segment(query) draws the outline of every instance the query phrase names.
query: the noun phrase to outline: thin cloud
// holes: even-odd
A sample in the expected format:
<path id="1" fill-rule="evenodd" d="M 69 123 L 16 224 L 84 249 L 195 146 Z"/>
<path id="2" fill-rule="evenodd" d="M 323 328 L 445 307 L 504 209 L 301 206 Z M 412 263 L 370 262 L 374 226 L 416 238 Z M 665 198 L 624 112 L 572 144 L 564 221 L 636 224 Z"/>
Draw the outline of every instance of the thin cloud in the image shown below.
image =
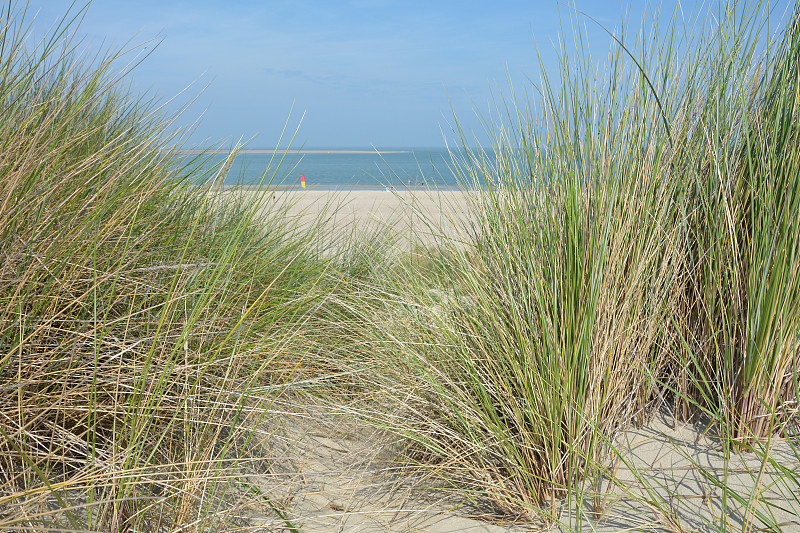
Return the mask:
<path id="1" fill-rule="evenodd" d="M 340 74 L 325 75 L 323 74 L 314 74 L 303 70 L 283 69 L 278 69 L 269 67 L 265 67 L 261 70 L 266 74 L 279 77 L 290 80 L 298 80 L 316 83 L 339 83 L 347 81 L 350 77 Z"/>

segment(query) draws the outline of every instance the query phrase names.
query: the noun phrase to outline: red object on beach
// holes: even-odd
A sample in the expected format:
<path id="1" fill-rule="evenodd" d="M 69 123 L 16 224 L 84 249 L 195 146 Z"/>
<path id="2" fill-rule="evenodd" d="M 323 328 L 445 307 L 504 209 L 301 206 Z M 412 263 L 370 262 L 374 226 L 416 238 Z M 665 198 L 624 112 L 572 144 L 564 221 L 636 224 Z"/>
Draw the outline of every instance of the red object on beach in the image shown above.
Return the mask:
<path id="1" fill-rule="evenodd" d="M 306 183 L 305 176 L 301 174 L 301 180 L 300 180 L 302 188 L 305 189 L 306 187 Z"/>

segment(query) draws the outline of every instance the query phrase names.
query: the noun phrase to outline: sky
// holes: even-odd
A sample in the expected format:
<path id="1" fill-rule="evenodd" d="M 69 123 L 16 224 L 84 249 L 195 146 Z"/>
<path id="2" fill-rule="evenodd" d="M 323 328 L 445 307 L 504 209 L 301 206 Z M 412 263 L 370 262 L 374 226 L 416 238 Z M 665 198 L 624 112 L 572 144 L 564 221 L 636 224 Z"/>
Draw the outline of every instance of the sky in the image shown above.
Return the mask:
<path id="1" fill-rule="evenodd" d="M 121 69 L 134 58 L 142 59 L 129 78 L 131 90 L 168 102 L 165 107 L 173 112 L 185 106 L 174 127 L 189 128 L 187 143 L 196 146 L 229 146 L 241 139 L 256 147 L 292 146 L 341 148 L 354 147 L 437 147 L 453 142 L 455 118 L 466 131 L 480 132 L 496 95 L 525 92 L 539 81 L 540 59 L 548 72 L 555 72 L 559 34 L 571 35 L 569 5 L 552 0 L 505 1 L 449 0 L 396 1 L 392 0 L 95 0 L 81 13 L 84 3 L 78 0 L 70 12 L 80 15 L 79 48 L 88 54 L 103 50 L 133 49 L 117 63 Z M 594 55 L 604 58 L 612 41 L 602 27 L 618 32 L 624 16 L 636 27 L 653 13 L 640 2 L 574 0 L 572 5 L 586 15 L 577 14 Z M 34 38 L 40 36 L 69 11 L 73 0 L 28 0 Z M 657 4 L 667 16 L 677 9 L 688 20 L 708 12 L 707 2 L 663 0 Z M 786 0 L 775 11 L 784 12 L 791 0 Z"/>

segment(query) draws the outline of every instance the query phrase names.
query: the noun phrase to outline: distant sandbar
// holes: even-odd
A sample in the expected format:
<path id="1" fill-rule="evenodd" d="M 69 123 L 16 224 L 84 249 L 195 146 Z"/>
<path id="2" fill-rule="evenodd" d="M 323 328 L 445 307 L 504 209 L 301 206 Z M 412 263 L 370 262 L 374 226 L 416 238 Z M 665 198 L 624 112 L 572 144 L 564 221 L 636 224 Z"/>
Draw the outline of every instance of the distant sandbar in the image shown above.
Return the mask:
<path id="1" fill-rule="evenodd" d="M 238 154 L 280 154 L 284 153 L 299 154 L 375 154 L 377 155 L 411 153 L 407 150 L 350 150 L 304 150 L 239 150 Z M 206 154 L 222 154 L 226 155 L 232 152 L 229 150 L 179 150 L 179 153 L 191 155 Z"/>

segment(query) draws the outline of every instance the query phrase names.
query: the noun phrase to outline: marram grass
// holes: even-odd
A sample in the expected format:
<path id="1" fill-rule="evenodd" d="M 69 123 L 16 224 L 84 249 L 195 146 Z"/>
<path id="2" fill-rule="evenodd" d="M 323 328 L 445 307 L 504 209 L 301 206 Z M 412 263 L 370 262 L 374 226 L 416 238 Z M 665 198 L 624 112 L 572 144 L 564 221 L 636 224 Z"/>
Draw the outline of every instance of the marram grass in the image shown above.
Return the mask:
<path id="1" fill-rule="evenodd" d="M 110 73 L 117 63 L 114 55 L 82 64 L 68 37 L 74 29 L 67 23 L 33 47 L 25 45 L 24 15 L 6 6 L 0 24 L 0 381 L 0 529 L 95 531 L 214 530 L 237 525 L 236 479 L 248 471 L 250 459 L 259 459 L 266 437 L 257 431 L 279 386 L 257 395 L 253 387 L 269 379 L 270 364 L 278 352 L 291 350 L 290 340 L 318 297 L 315 286 L 325 268 L 310 250 L 305 232 L 277 222 L 280 213 L 263 214 L 259 202 L 222 207 L 212 184 L 198 187 L 196 181 L 204 170 L 167 147 L 177 139 L 167 133 L 171 123 L 158 108 L 120 90 L 121 79 Z"/>
<path id="2" fill-rule="evenodd" d="M 376 395 L 353 412 L 406 439 L 406 458 L 449 487 L 477 500 L 488 514 L 555 521 L 560 499 L 577 497 L 577 489 L 596 486 L 608 475 L 607 458 L 620 455 L 616 439 L 624 429 L 646 422 L 661 408 L 677 420 L 710 415 L 717 438 L 753 449 L 797 420 L 799 229 L 797 15 L 776 35 L 767 35 L 768 6 L 743 4 L 720 8 L 714 30 L 691 34 L 676 17 L 667 27 L 642 28 L 635 38 L 615 40 L 602 71 L 584 46 L 582 34 L 575 33 L 574 50 L 561 47 L 560 81 L 550 81 L 543 67 L 536 100 L 514 93 L 496 102 L 496 114 L 484 124 L 491 143 L 488 152 L 473 148 L 465 132 L 452 164 L 474 197 L 472 222 L 455 236 L 440 233 L 437 253 L 426 260 L 401 261 L 374 280 L 373 298 L 361 300 L 361 325 L 353 336 L 373 351 L 352 364 L 369 366 Z"/>
<path id="3" fill-rule="evenodd" d="M 798 19 L 795 12 L 779 41 L 772 43 L 763 57 L 755 54 L 754 45 L 739 34 L 719 43 L 718 55 L 729 58 L 728 76 L 706 81 L 708 94 L 696 107 L 697 122 L 688 156 L 693 166 L 686 172 L 686 189 L 690 192 L 686 211 L 690 210 L 688 280 L 689 321 L 681 320 L 687 344 L 687 364 L 694 368 L 693 384 L 700 402 L 724 416 L 726 438 L 737 444 L 766 439 L 797 415 L 798 359 L 800 352 L 800 226 L 798 109 L 800 105 L 798 58 L 800 53 Z"/>

